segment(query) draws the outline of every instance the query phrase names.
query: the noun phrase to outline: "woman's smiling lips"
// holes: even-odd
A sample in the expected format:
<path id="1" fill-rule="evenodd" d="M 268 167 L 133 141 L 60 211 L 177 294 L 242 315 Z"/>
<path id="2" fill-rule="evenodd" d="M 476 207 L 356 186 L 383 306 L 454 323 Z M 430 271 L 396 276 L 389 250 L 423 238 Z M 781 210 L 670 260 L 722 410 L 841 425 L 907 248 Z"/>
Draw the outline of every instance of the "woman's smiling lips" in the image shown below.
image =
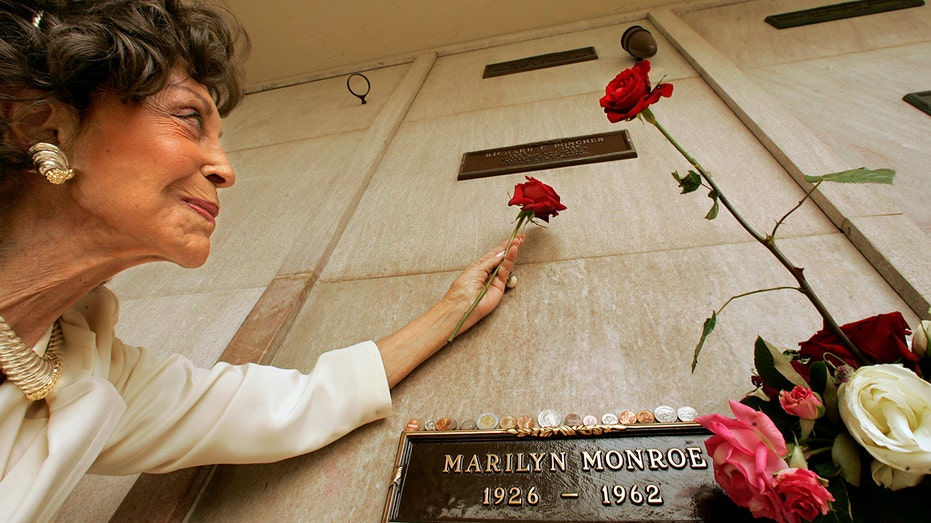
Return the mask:
<path id="1" fill-rule="evenodd" d="M 193 198 L 184 198 L 183 201 L 194 210 L 206 218 L 212 223 L 216 223 L 215 219 L 219 213 L 219 205 L 210 201 Z"/>

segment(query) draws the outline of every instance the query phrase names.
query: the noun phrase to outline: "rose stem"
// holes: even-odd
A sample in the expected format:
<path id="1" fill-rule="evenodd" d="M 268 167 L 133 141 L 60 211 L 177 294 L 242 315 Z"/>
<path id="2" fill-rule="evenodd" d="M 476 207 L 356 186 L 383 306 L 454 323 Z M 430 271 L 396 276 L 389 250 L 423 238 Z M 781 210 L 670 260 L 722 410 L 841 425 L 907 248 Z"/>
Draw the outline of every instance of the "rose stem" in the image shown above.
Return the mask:
<path id="1" fill-rule="evenodd" d="M 657 128 L 665 137 L 685 158 L 691 165 L 695 167 L 703 179 L 712 189 L 721 203 L 745 230 L 756 240 L 767 248 L 798 282 L 799 286 L 798 290 L 805 295 L 820 314 L 828 327 L 857 358 L 861 363 L 869 363 L 862 353 L 840 328 L 838 324 L 810 286 L 801 269 L 791 263 L 788 259 L 776 245 L 774 236 L 764 236 L 754 229 L 737 211 L 705 170 L 667 131 L 655 118 L 648 107 L 640 113 L 646 120 Z"/>
<path id="2" fill-rule="evenodd" d="M 470 307 L 457 324 L 452 334 L 447 340 L 451 343 L 458 334 L 460 329 L 467 318 L 472 313 L 486 293 L 489 286 L 496 276 L 508 253 L 510 248 L 526 218 L 531 217 L 535 214 L 531 211 L 521 210 L 518 216 L 517 224 L 514 229 L 503 252 L 502 258 L 495 267 L 480 293 Z"/>

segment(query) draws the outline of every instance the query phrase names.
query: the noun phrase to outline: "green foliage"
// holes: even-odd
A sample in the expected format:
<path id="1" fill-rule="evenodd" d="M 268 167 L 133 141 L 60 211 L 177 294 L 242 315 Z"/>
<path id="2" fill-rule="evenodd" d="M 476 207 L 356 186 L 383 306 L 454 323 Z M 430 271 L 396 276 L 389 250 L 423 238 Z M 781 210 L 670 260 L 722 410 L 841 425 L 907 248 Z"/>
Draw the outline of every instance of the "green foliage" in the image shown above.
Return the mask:
<path id="1" fill-rule="evenodd" d="M 831 450 L 832 461 L 840 468 L 840 476 L 847 482 L 855 486 L 859 486 L 861 477 L 860 448 L 853 438 L 844 431 L 835 438 Z"/>
<path id="2" fill-rule="evenodd" d="M 685 177 L 680 177 L 678 171 L 674 171 L 672 174 L 682 190 L 681 194 L 686 194 L 694 191 L 701 187 L 701 178 L 699 174 L 691 169 Z"/>
<path id="3" fill-rule="evenodd" d="M 779 350 L 768 343 L 759 336 L 755 343 L 754 361 L 758 374 L 767 385 L 777 390 L 792 390 L 795 385 L 807 386 L 804 380 L 791 366 L 787 358 Z"/>
<path id="4" fill-rule="evenodd" d="M 719 210 L 719 206 L 718 191 L 712 190 L 708 193 L 708 197 L 713 200 L 713 204 L 711 208 L 705 216 L 705 220 L 712 220 L 716 218 L 718 214 Z"/>
<path id="5" fill-rule="evenodd" d="M 694 372 L 699 354 L 707 337 L 714 329 L 716 325 L 716 312 L 712 312 L 712 316 L 708 318 L 704 321 L 702 334 L 699 341 L 694 350 L 691 371 Z"/>
<path id="6" fill-rule="evenodd" d="M 871 183 L 892 184 L 895 175 L 895 171 L 890 169 L 876 169 L 876 170 L 860 167 L 860 168 L 843 171 L 817 176 L 805 176 L 806 181 L 813 183 L 823 181 L 827 181 L 841 183 Z"/>
<path id="7" fill-rule="evenodd" d="M 840 423 L 838 409 L 837 386 L 827 367 L 823 361 L 816 361 L 809 366 L 809 376 L 812 390 L 819 394 L 825 407 L 825 413 L 829 420 L 834 423 Z"/>

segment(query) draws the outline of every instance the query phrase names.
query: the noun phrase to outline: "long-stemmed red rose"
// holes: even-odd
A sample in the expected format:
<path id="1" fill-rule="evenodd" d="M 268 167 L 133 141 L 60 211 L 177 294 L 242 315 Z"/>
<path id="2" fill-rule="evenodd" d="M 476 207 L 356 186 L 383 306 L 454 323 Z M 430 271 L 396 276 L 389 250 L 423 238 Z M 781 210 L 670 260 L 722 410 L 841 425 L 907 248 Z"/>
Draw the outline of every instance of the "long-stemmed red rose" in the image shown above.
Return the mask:
<path id="1" fill-rule="evenodd" d="M 551 216 L 555 216 L 567 208 L 560 202 L 560 197 L 552 187 L 534 178 L 527 176 L 527 182 L 515 185 L 514 194 L 508 203 L 509 206 L 520 206 L 521 209 L 518 214 L 515 227 L 504 250 L 504 254 L 508 252 L 520 229 L 529 220 L 538 219 L 548 222 Z M 452 342 L 468 317 L 474 310 L 486 293 L 488 288 L 497 275 L 504 258 L 503 256 L 489 277 L 483 288 L 470 307 L 459 321 L 447 341 Z"/>
<path id="2" fill-rule="evenodd" d="M 705 218 L 712 219 L 717 216 L 719 202 L 753 238 L 765 246 L 790 273 L 798 283 L 798 287 L 782 287 L 754 291 L 750 294 L 772 290 L 793 289 L 805 295 L 822 317 L 826 326 L 859 361 L 869 363 L 857 346 L 849 339 L 816 294 L 805 277 L 801 268 L 791 262 L 775 244 L 775 232 L 788 215 L 779 220 L 772 231 L 765 235 L 754 229 L 733 206 L 706 170 L 672 136 L 656 119 L 649 107 L 663 97 L 671 96 L 673 89 L 671 84 L 660 84 L 651 89 L 648 75 L 651 66 L 649 60 L 644 60 L 619 74 L 608 84 L 605 96 L 599 101 L 609 120 L 613 123 L 638 117 L 653 125 L 667 140 L 696 170 L 681 178 L 677 172 L 673 173 L 684 193 L 693 191 L 704 185 L 709 189 L 708 195 L 713 201 L 713 206 Z M 891 183 L 890 170 L 873 171 L 861 169 L 816 177 L 805 177 L 815 184 L 799 205 L 825 180 L 848 182 L 878 182 Z M 695 350 L 692 366 L 694 370 L 698 354 L 707 336 L 714 328 L 718 310 L 706 320 L 701 338 Z"/>
<path id="3" fill-rule="evenodd" d="M 652 89 L 648 74 L 652 65 L 649 60 L 643 60 L 618 74 L 606 87 L 606 94 L 600 100 L 601 107 L 603 107 L 609 121 L 615 123 L 625 120 L 631 120 L 651 105 L 659 101 L 660 97 L 671 97 L 673 90 L 673 84 L 661 83 Z"/>

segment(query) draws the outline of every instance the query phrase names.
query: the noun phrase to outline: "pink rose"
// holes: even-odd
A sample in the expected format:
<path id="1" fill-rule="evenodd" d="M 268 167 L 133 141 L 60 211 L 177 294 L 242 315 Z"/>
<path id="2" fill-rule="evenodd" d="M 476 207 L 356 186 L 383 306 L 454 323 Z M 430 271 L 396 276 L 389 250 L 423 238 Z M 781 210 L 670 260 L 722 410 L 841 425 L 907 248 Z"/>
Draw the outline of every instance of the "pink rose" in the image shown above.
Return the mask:
<path id="1" fill-rule="evenodd" d="M 807 420 L 814 420 L 819 418 L 824 414 L 825 409 L 820 397 L 809 388 L 800 386 L 795 386 L 791 392 L 783 390 L 779 394 L 779 402 L 783 409 L 789 414 Z"/>
<path id="2" fill-rule="evenodd" d="M 782 500 L 781 513 L 777 521 L 788 523 L 796 523 L 800 521 L 810 521 L 819 515 L 826 515 L 830 508 L 829 503 L 835 499 L 826 488 L 826 481 L 810 470 L 795 468 L 788 468 L 776 474 L 773 480 L 773 487 Z"/>
<path id="3" fill-rule="evenodd" d="M 781 511 L 781 500 L 772 487 L 772 479 L 775 473 L 786 468 L 787 464 L 781 457 L 787 453 L 784 438 L 772 421 L 764 414 L 748 406 L 732 400 L 730 404 L 736 420 L 719 414 L 701 416 L 695 420 L 715 434 L 704 443 L 713 462 L 715 479 L 737 505 L 749 508 L 755 517 L 767 517 L 775 519 Z"/>

